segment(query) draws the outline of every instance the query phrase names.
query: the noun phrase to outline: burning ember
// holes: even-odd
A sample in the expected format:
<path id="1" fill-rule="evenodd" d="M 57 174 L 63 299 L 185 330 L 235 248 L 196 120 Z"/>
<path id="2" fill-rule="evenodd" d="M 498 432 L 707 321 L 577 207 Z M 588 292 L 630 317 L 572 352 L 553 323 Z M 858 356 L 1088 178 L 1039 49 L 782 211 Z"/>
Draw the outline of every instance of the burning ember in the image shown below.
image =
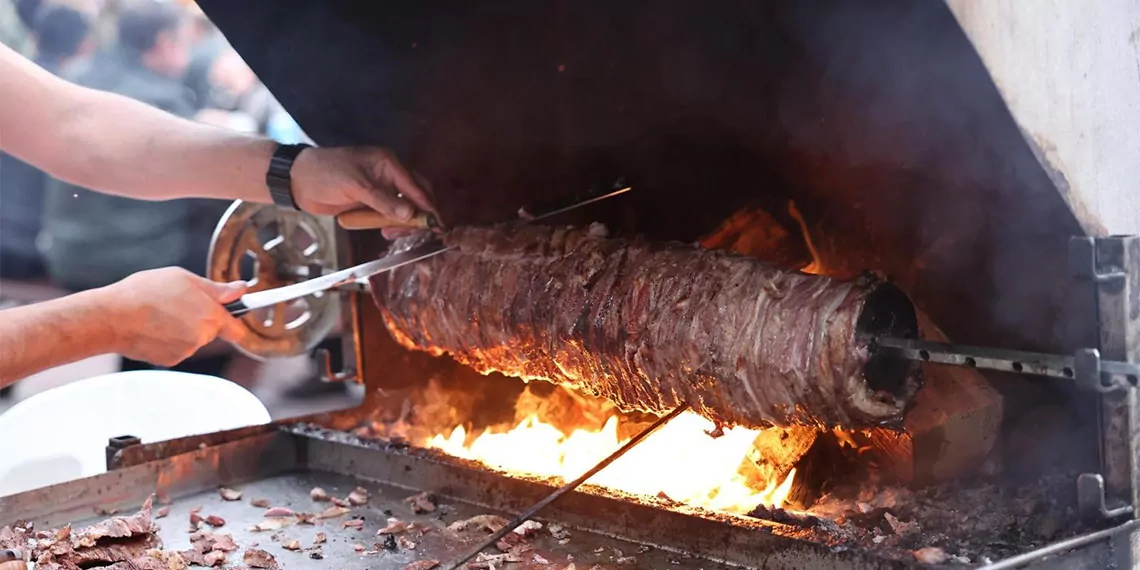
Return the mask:
<path id="1" fill-rule="evenodd" d="M 708 435 L 716 427 L 709 420 L 688 411 L 659 430 L 628 453 L 591 479 L 593 484 L 629 493 L 650 496 L 661 496 L 690 505 L 726 512 L 747 513 L 760 505 L 782 509 L 791 491 L 795 472 L 794 468 L 781 480 L 768 480 L 762 485 L 749 481 L 740 471 L 741 464 L 747 460 L 759 432 L 741 428 L 726 429 L 721 437 L 713 438 Z M 489 467 L 512 473 L 573 479 L 627 441 L 618 437 L 618 416 L 610 416 L 601 429 L 574 429 L 568 435 L 532 413 L 508 431 L 485 430 L 472 440 L 463 426 L 454 427 L 448 434 L 431 437 L 425 445 L 457 457 L 478 461 Z"/>

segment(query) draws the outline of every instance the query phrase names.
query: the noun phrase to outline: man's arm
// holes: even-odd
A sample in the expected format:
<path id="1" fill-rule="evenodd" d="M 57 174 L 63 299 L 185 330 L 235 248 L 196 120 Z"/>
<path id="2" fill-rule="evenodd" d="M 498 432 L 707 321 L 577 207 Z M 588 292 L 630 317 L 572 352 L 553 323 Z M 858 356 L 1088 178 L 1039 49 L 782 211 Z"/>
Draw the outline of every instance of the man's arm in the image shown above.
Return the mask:
<path id="1" fill-rule="evenodd" d="M 264 203 L 271 202 L 264 177 L 276 143 L 264 138 L 241 134 L 182 119 L 128 98 L 75 85 L 54 76 L 8 48 L 0 44 L 0 149 L 36 166 L 59 179 L 97 191 L 140 199 L 157 200 L 191 197 L 234 199 Z M 426 193 L 387 150 L 376 148 L 324 148 L 302 151 L 293 167 L 294 197 L 303 210 L 318 214 L 335 214 L 365 206 L 393 218 L 405 220 L 414 215 L 412 204 L 426 211 L 434 211 Z"/>
<path id="2" fill-rule="evenodd" d="M 242 296 L 246 289 L 246 283 L 216 283 L 177 268 L 165 268 L 137 273 L 115 284 L 40 303 L 3 310 L 0 314 L 0 387 L 6 386 L 36 372 L 102 354 L 114 353 L 164 366 L 175 365 L 217 336 L 236 343 L 245 330 L 222 306 Z"/>
<path id="3" fill-rule="evenodd" d="M 97 303 L 98 292 L 92 290 L 41 303 L 3 310 L 0 321 L 0 387 L 8 386 L 35 372 L 97 355 L 115 352 L 116 344 L 115 324 L 106 318 L 105 309 Z"/>
<path id="4" fill-rule="evenodd" d="M 0 46 L 0 76 L 5 80 L 0 92 L 0 146 L 8 153 L 39 167 L 60 179 L 101 192 L 152 200 L 192 197 L 226 198 L 268 203 L 270 199 L 265 182 L 265 170 L 275 146 L 271 140 L 244 135 L 182 119 L 126 97 L 84 88 L 60 79 L 7 48 Z"/>

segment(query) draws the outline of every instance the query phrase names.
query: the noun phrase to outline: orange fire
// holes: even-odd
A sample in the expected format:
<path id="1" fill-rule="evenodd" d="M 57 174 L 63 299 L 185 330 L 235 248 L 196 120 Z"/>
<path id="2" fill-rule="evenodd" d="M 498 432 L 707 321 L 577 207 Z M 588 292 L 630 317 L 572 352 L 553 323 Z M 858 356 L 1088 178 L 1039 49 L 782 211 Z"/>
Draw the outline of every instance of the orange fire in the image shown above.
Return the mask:
<path id="1" fill-rule="evenodd" d="M 799 225 L 806 245 L 812 257 L 812 262 L 808 265 L 799 270 L 808 274 L 819 275 L 822 271 L 822 266 L 819 255 L 807 226 L 806 222 L 793 201 L 788 201 L 788 208 L 789 215 L 796 220 Z"/>
<path id="2" fill-rule="evenodd" d="M 692 412 L 686 412 L 671 421 L 591 479 L 588 483 L 638 495 L 666 497 L 689 505 L 726 512 L 747 513 L 758 506 L 783 507 L 792 489 L 795 470 L 791 470 L 782 481 L 770 480 L 761 485 L 749 482 L 739 471 L 753 447 L 758 431 L 741 428 L 726 429 L 723 436 L 714 439 L 707 434 L 715 427 L 712 422 Z M 448 436 L 436 435 L 427 442 L 427 446 L 507 472 L 572 480 L 628 441 L 618 437 L 618 416 L 610 416 L 600 430 L 575 429 L 568 435 L 532 413 L 506 432 L 485 431 L 471 440 L 463 426 L 455 427 Z"/>

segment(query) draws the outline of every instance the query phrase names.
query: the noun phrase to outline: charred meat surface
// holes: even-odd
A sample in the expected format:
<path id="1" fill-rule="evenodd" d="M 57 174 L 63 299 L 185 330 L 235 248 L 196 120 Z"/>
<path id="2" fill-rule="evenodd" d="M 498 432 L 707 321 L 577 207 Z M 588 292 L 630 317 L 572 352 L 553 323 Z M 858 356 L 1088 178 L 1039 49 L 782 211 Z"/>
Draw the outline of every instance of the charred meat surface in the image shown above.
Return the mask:
<path id="1" fill-rule="evenodd" d="M 390 333 L 403 346 L 437 355 L 447 354 L 481 372 L 547 380 L 610 399 L 624 411 L 663 414 L 682 404 L 719 424 L 758 427 L 795 425 L 861 427 L 898 424 L 921 382 L 917 366 L 909 363 L 884 363 L 873 357 L 862 333 L 913 336 L 918 332 L 913 306 L 895 286 L 871 279 L 851 283 L 774 268 L 750 257 L 682 245 L 607 238 L 602 226 L 581 229 L 507 224 L 491 228 L 458 228 L 445 237 L 452 250 L 423 262 L 372 277 L 373 292 Z M 415 246 L 421 235 L 396 242 L 394 252 Z"/>

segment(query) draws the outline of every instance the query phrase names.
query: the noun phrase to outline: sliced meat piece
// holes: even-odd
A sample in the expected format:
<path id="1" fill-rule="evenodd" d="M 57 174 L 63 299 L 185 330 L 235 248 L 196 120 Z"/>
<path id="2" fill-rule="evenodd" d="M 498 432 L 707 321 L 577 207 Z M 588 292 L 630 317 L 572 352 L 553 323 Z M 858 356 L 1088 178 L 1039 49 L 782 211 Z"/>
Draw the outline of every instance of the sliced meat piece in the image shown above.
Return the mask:
<path id="1" fill-rule="evenodd" d="M 243 555 L 243 563 L 252 568 L 258 568 L 266 570 L 278 570 L 279 566 L 274 556 L 263 550 L 255 548 L 248 548 Z"/>
<path id="2" fill-rule="evenodd" d="M 315 519 L 328 519 L 342 516 L 350 512 L 350 509 L 338 506 L 333 506 L 314 516 Z"/>
<path id="3" fill-rule="evenodd" d="M 391 517 L 387 519 L 387 525 L 377 532 L 377 535 L 388 534 L 398 534 L 405 531 L 409 528 L 409 523 L 396 518 Z"/>
<path id="4" fill-rule="evenodd" d="M 226 501 L 236 501 L 240 500 L 242 496 L 242 492 L 229 488 L 225 487 L 221 487 L 218 491 L 222 499 Z"/>
<path id="5" fill-rule="evenodd" d="M 148 497 L 139 512 L 127 517 L 114 517 L 77 531 L 72 531 L 71 540 L 76 548 L 90 547 L 96 545 L 100 540 L 110 538 L 124 538 L 157 532 L 157 528 L 151 520 L 153 501 L 153 497 Z"/>
<path id="6" fill-rule="evenodd" d="M 431 493 L 426 491 L 409 497 L 404 500 L 411 508 L 412 512 L 417 514 L 434 512 L 437 507 L 437 498 Z"/>
<path id="7" fill-rule="evenodd" d="M 465 520 L 457 521 L 448 526 L 449 529 L 455 531 L 463 531 L 469 528 L 478 528 L 490 533 L 496 532 L 508 524 L 509 520 L 501 516 L 489 514 L 475 516 Z"/>
<path id="8" fill-rule="evenodd" d="M 346 499 L 352 506 L 362 506 L 368 503 L 369 498 L 369 494 L 367 490 L 361 487 L 358 487 L 350 493 Z"/>

